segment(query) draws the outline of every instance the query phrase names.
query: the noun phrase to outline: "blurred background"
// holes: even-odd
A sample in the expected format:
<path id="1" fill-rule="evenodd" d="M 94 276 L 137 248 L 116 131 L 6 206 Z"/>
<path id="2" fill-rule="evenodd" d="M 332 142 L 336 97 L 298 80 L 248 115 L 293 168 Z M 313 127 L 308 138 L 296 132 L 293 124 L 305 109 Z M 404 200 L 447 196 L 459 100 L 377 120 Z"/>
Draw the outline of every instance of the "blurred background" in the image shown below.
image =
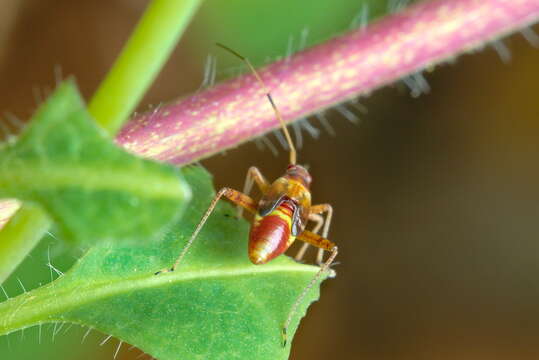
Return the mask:
<path id="1" fill-rule="evenodd" d="M 539 52 L 519 32 L 500 43 L 424 75 L 431 91 L 416 98 L 402 81 L 359 100 L 368 113 L 346 105 L 361 120 L 356 126 L 341 111 L 331 110 L 326 114 L 337 136 L 333 136 L 314 118 L 309 122 L 321 132 L 317 140 L 305 133 L 299 161 L 309 164 L 313 178 L 313 201 L 332 203 L 336 212 L 329 237 L 340 245 L 338 277 L 323 284 L 321 300 L 312 305 L 294 340 L 291 359 L 490 359 L 539 359 L 539 220 L 539 145 Z M 137 0 L 80 1 L 3 0 L 0 15 L 0 112 L 11 112 L 24 121 L 55 84 L 55 69 L 61 69 L 63 76 L 74 75 L 85 97 L 89 98 L 113 62 L 148 1 Z M 217 40 L 239 51 L 260 66 L 305 44 L 309 46 L 346 31 L 368 3 L 372 19 L 387 12 L 388 0 L 279 0 L 259 2 L 244 0 L 214 0 L 205 2 L 176 51 L 138 110 L 195 92 L 201 85 L 208 55 L 216 56 L 218 81 L 242 70 L 236 59 L 212 46 Z M 53 337 L 51 327 L 44 326 L 40 345 L 35 328 L 0 338 L 0 359 L 112 359 L 118 341 L 113 339 L 99 347 L 105 336 L 94 331 L 80 344 L 86 329 L 67 325 Z M 280 175 L 287 163 L 287 154 L 281 150 L 277 156 L 250 143 L 201 162 L 214 174 L 216 185 L 241 189 L 247 168 L 255 164 L 271 179 Z M 66 271 L 77 255 L 56 250 L 52 239 L 46 239 L 5 286 L 11 297 L 22 291 L 18 278 L 28 290 L 50 280 L 48 252 L 56 268 Z M 135 359 L 141 353 L 124 346 L 117 359 Z M 267 138 L 277 145 L 274 135 Z"/>

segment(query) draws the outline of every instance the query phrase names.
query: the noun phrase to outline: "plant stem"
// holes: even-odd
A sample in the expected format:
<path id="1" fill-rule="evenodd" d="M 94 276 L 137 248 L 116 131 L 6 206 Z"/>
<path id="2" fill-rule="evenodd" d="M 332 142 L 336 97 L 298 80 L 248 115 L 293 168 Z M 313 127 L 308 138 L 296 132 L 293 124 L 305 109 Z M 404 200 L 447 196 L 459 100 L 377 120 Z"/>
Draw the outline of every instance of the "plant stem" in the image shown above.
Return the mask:
<path id="1" fill-rule="evenodd" d="M 406 76 L 435 66 L 536 22 L 539 16 L 539 0 L 436 0 L 420 2 L 399 13 L 384 18 L 368 27 L 355 30 L 267 66 L 260 71 L 286 121 L 291 121 L 317 113 L 344 101 L 367 95 L 374 90 Z M 264 98 L 262 89 L 251 74 L 247 74 L 135 118 L 118 134 L 117 143 L 142 156 L 181 164 L 186 164 L 238 145 L 280 127 L 269 103 Z"/>
<path id="2" fill-rule="evenodd" d="M 0 232 L 0 285 L 24 259 L 39 241 L 51 225 L 51 220 L 45 211 L 40 207 L 31 203 L 23 203 L 17 212 L 11 218 L 8 223 L 4 226 Z"/>
<path id="3" fill-rule="evenodd" d="M 202 0 L 153 0 L 148 7 L 133 33 L 113 66 L 90 102 L 89 110 L 99 124 L 112 135 L 116 133 L 134 109 L 159 72 L 186 28 Z"/>

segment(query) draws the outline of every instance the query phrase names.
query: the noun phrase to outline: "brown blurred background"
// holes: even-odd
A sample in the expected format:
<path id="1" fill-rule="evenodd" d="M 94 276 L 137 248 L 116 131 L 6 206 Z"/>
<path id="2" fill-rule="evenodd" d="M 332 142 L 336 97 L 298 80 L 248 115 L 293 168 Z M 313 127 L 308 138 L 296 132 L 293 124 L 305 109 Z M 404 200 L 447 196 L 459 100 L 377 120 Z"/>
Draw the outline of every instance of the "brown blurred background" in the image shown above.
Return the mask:
<path id="1" fill-rule="evenodd" d="M 341 247 L 336 279 L 324 283 L 321 300 L 311 307 L 295 338 L 291 359 L 460 359 L 539 359 L 539 145 L 539 50 L 532 47 L 519 33 L 503 41 L 512 54 L 509 62 L 504 64 L 492 46 L 425 75 L 432 92 L 414 99 L 402 82 L 359 101 L 369 110 L 365 115 L 350 107 L 362 120 L 355 126 L 334 109 L 327 114 L 337 135 L 332 138 L 314 118 L 310 122 L 323 132 L 317 141 L 304 134 L 304 146 L 299 155 L 300 162 L 308 163 L 314 178 L 313 191 L 314 202 L 332 202 L 336 211 L 330 237 Z M 64 76 L 74 74 L 85 97 L 89 98 L 112 63 L 147 2 L 142 0 L 88 1 L 3 0 L 0 15 L 0 108 L 26 120 L 55 81 L 54 69 L 59 66 Z M 207 2 L 139 109 L 187 94 L 200 87 L 206 55 L 220 53 L 211 45 L 217 40 L 239 50 L 259 64 L 286 52 L 288 38 L 293 35 L 297 45 L 301 30 L 309 27 L 311 44 L 344 30 L 361 7 L 359 1 L 345 1 L 338 5 L 326 0 L 314 3 L 297 0 L 258 4 L 242 0 Z M 99 347 L 98 335 L 91 335 L 84 348 L 79 345 L 83 330 L 72 329 L 53 345 L 50 340 L 38 346 L 35 340 L 12 335 L 10 349 L 0 340 L 0 359 L 111 359 L 116 344 Z M 279 176 L 287 161 L 284 151 L 276 157 L 250 143 L 202 162 L 215 176 L 216 185 L 241 188 L 248 166 L 258 165 L 270 179 Z M 218 55 L 218 78 L 239 65 L 232 59 Z M 32 285 L 32 270 L 24 270 L 20 278 Z M 121 351 L 119 359 L 133 359 L 140 353 Z M 380 2 L 370 1 L 375 12 L 384 12 Z M 8 284 L 16 294 L 15 284 Z"/>

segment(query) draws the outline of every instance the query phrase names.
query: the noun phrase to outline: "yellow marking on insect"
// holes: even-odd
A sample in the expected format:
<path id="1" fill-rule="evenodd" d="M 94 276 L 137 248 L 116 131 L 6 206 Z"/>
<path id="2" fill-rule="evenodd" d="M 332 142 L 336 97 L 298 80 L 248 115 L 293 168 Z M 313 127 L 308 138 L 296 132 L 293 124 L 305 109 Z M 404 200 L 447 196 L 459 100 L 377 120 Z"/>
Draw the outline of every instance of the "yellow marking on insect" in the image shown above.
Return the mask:
<path id="1" fill-rule="evenodd" d="M 270 213 L 266 215 L 263 217 L 258 214 L 255 217 L 254 225 L 256 226 L 259 225 L 263 218 L 267 217 L 276 216 L 285 221 L 287 225 L 289 230 L 290 230 L 288 239 L 287 240 L 287 247 L 291 244 L 293 243 L 296 238 L 296 236 L 292 235 L 291 231 L 292 223 L 292 219 L 289 213 L 286 213 L 282 208 L 278 207 Z"/>

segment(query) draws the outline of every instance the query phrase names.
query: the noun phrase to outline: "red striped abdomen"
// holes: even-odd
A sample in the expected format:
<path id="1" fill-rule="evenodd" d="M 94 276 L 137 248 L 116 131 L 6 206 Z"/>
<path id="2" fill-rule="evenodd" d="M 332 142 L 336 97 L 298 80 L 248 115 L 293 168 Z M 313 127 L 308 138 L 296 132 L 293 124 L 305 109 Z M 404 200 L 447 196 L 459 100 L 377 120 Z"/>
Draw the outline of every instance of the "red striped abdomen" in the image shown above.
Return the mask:
<path id="1" fill-rule="evenodd" d="M 281 254 L 285 252 L 295 239 L 291 234 L 292 217 L 295 205 L 291 200 L 284 200 L 277 208 L 267 215 L 262 217 L 257 214 L 250 231 L 248 252 L 250 260 L 255 264 L 263 264 L 271 260 Z"/>

